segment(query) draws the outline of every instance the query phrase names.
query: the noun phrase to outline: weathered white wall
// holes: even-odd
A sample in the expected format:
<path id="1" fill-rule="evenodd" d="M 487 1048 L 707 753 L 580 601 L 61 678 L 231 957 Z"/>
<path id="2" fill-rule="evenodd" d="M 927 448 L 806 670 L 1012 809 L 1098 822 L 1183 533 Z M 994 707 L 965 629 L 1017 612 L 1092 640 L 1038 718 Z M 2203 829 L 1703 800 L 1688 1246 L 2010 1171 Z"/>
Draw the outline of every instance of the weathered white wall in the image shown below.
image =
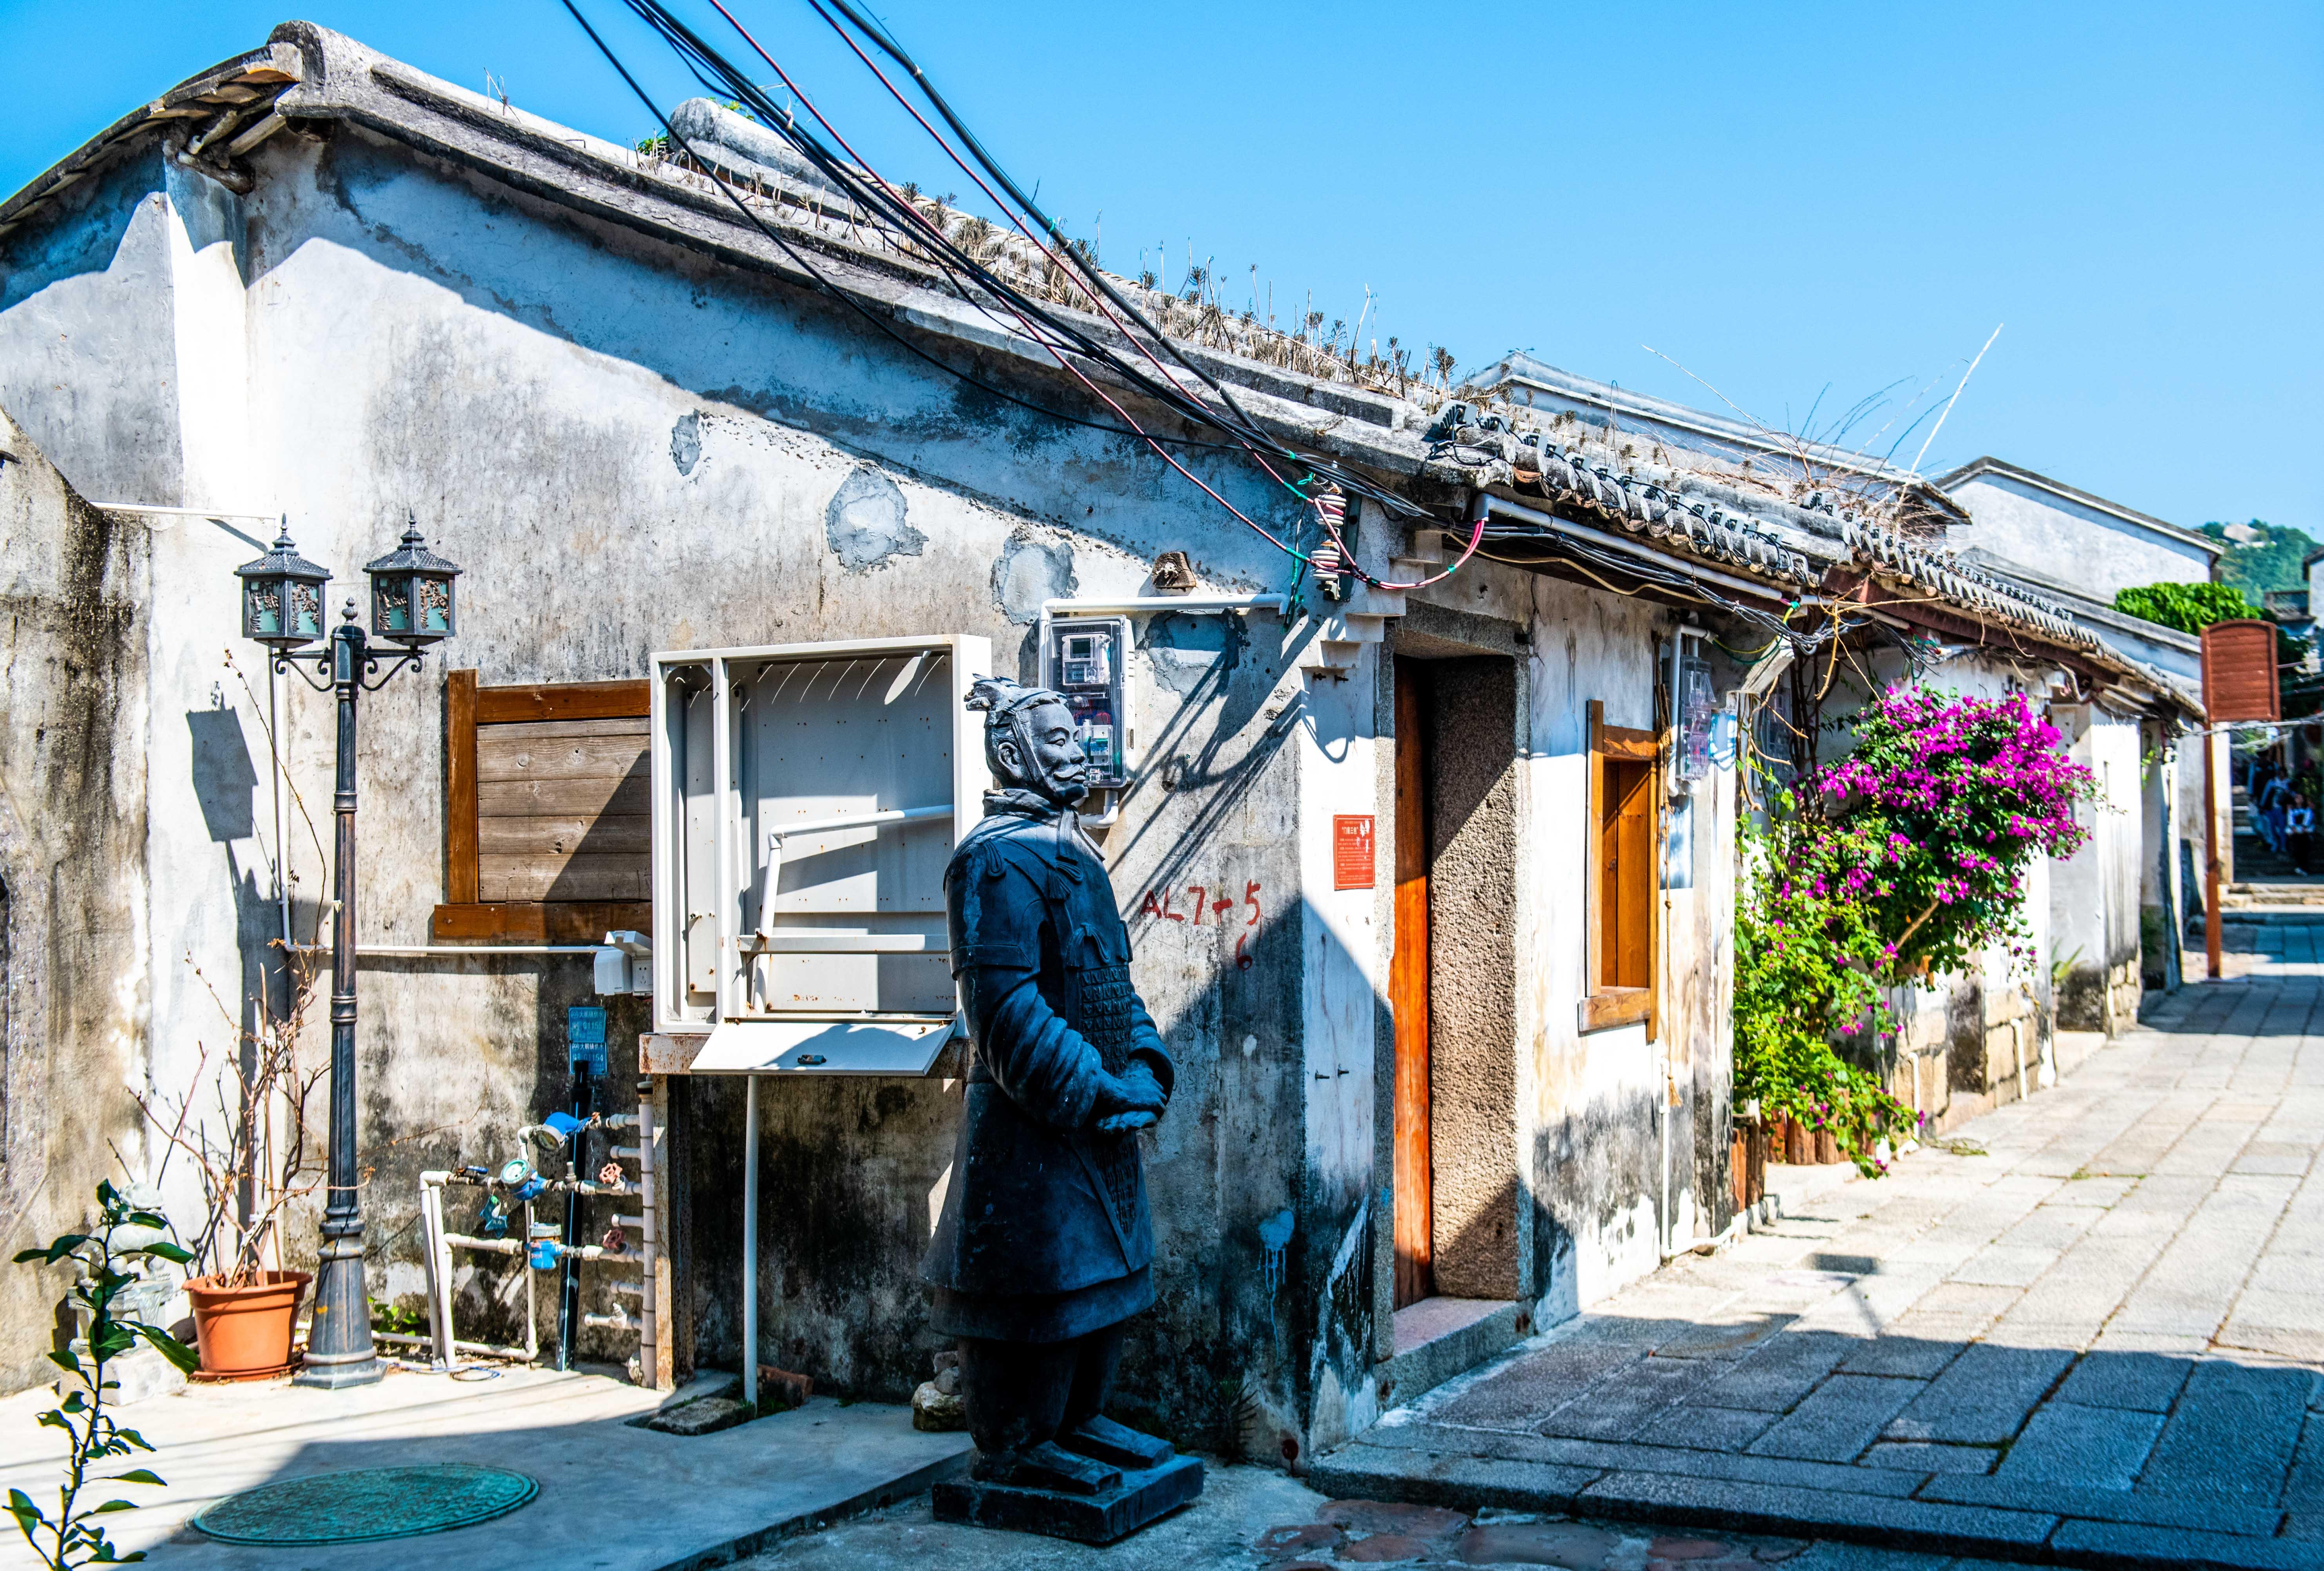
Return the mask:
<path id="1" fill-rule="evenodd" d="M 1982 473 L 1949 493 L 1971 515 L 1971 525 L 1953 527 L 1947 543 L 1958 551 L 1978 548 L 2078 587 L 2082 593 L 2108 603 L 2119 589 L 2163 582 L 2199 583 L 2209 580 L 2211 556 L 2197 546 L 2149 527 L 2003 474 Z"/>
<path id="2" fill-rule="evenodd" d="M 139 524 L 92 510 L 46 461 L 26 430 L 0 410 L 0 651 L 5 651 L 11 702 L 0 712 L 0 1260 L 92 1222 L 96 1183 L 122 1178 L 111 1152 L 138 1148 L 152 979 L 147 964 L 145 599 L 148 535 Z M 54 1378 L 47 1360 L 58 1300 L 70 1285 L 70 1271 L 14 1266 L 0 1274 L 0 1392 L 13 1392 Z"/>
<path id="3" fill-rule="evenodd" d="M 1305 1373 L 1315 1415 L 1309 1449 L 1335 1444 L 1376 1419 L 1380 1407 L 1376 1384 L 1367 1377 L 1371 1359 L 1371 1179 L 1375 1165 L 1375 1015 L 1385 990 L 1393 932 L 1384 928 L 1372 891 L 1334 888 L 1333 815 L 1375 815 L 1378 769 L 1374 715 L 1379 662 L 1366 658 L 1344 680 L 1309 684 L 1295 730 L 1299 785 L 1296 834 L 1303 896 L 1296 913 L 1303 952 L 1301 997 L 1306 1096 L 1304 1175 L 1319 1232 L 1302 1243 L 1323 1299 L 1363 1307 L 1363 1316 L 1318 1315 Z"/>
<path id="4" fill-rule="evenodd" d="M 1030 625 L 1044 596 L 1135 592 L 1156 550 L 1185 548 L 1220 587 L 1274 588 L 1282 560 L 1138 447 L 1051 423 L 927 374 L 834 308 L 343 133 L 325 143 L 281 135 L 263 151 L 259 190 L 242 203 L 138 164 L 41 233 L 13 236 L 0 334 L 0 387 L 27 389 L 67 467 L 114 500 L 289 514 L 300 548 L 352 589 L 363 561 L 392 546 L 408 510 L 464 566 L 462 635 L 364 703 L 361 938 L 421 942 L 443 887 L 442 680 L 455 664 L 492 683 L 636 676 L 651 649 L 958 630 L 991 637 L 1002 668 L 1028 675 Z M 1215 1441 L 1222 1383 L 1240 1380 L 1304 1434 L 1318 1345 L 1369 1342 L 1369 1320 L 1332 1308 L 1324 1278 L 1363 1199 L 1367 1054 L 1310 1034 L 1351 1016 L 1367 1044 L 1375 951 L 1360 911 L 1323 906 L 1344 951 L 1308 962 L 1301 750 L 1345 756 L 1349 716 L 1306 717 L 1296 659 L 1313 624 L 1174 615 L 1140 622 L 1139 730 L 1152 767 L 1104 842 L 1139 949 L 1139 982 L 1179 1059 L 1178 1100 L 1151 1147 L 1163 1306 L 1139 1327 L 1125 1392 L 1191 1440 Z M 215 1069 L 236 1013 L 275 932 L 262 658 L 237 640 L 233 570 L 272 537 L 254 519 L 164 528 L 143 648 L 155 669 L 150 792 L 154 890 L 129 975 L 154 978 L 145 1052 L 153 1080 L 172 1099 Z M 761 1296 L 769 1341 L 836 1388 L 894 1394 L 927 1368 L 916 1267 L 957 1106 L 936 1083 L 788 1088 L 764 1099 L 770 1226 Z M 586 963 L 559 957 L 366 961 L 361 971 L 360 1116 L 375 1293 L 417 1288 L 411 1204 L 418 1169 L 504 1156 L 518 1125 L 564 1102 L 563 1011 L 589 998 Z M 739 1086 L 697 1081 L 680 1095 L 702 1292 L 687 1318 L 706 1360 L 733 1356 Z M 281 703 L 290 784 L 328 840 L 330 702 L 290 680 Z M 1236 893 L 1234 928 L 1144 918 L 1141 894 L 1197 883 Z M 515 1279 L 466 1271 L 465 1327 L 505 1333 Z M 295 810 L 289 850 L 305 936 L 327 869 Z M 843 556 L 832 503 L 845 482 L 893 501 Z M 1286 499 L 1244 472 L 1212 468 L 1212 483 L 1280 528 Z M 1308 1057 L 1347 1062 L 1355 1088 L 1329 1087 L 1308 1141 Z M 617 1003 L 611 1090 L 622 1094 L 641 1012 Z M 1353 1391 L 1361 1372 L 1339 1359 L 1320 1377 Z M 151 325 L 124 340 L 103 331 L 114 318 Z M 306 1049 L 322 1051 L 319 1003 Z"/>
<path id="5" fill-rule="evenodd" d="M 1518 981 L 1539 1034 L 1530 1048 L 1525 1150 L 1535 1207 L 1535 1289 L 1544 1326 L 1565 1318 L 1660 1264 L 1657 1217 L 1662 1188 L 1665 1053 L 1641 1024 L 1582 1034 L 1578 1006 L 1586 991 L 1589 702 L 1602 701 L 1607 724 L 1644 729 L 1653 726 L 1656 648 L 1665 617 L 1653 607 L 1544 577 L 1531 585 L 1529 669 L 1531 756 L 1526 765 L 1530 811 L 1526 834 L 1536 894 Z M 1674 1192 L 1692 1205 L 1691 1163 L 1674 1153 Z M 1665 1022 L 1680 1019 L 1666 980 L 1689 957 L 1666 951 Z"/>
<path id="6" fill-rule="evenodd" d="M 2061 1029 L 2119 1033 L 2135 1023 L 2141 946 L 2139 917 L 2143 866 L 2152 837 L 2143 830 L 2141 733 L 2136 717 L 2114 714 L 2100 704 L 2056 714 L 2075 732 L 2072 754 L 2097 779 L 2097 797 L 2079 809 L 2076 817 L 2090 830 L 2089 841 L 2072 858 L 2050 863 L 2050 965 L 2065 969 L 2056 984 L 2057 1023 Z"/>

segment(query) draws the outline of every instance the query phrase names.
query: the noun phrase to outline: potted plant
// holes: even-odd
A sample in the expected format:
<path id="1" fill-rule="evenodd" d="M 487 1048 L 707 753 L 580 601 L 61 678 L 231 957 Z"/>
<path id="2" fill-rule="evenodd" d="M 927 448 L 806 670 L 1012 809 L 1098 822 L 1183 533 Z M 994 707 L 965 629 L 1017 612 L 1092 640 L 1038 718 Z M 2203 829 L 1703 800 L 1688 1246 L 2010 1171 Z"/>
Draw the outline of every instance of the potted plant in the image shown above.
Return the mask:
<path id="1" fill-rule="evenodd" d="M 217 1116 L 197 1124 L 185 1116 L 195 1097 L 190 1091 L 164 1131 L 173 1150 L 183 1152 L 201 1170 L 205 1215 L 190 1240 L 197 1272 L 187 1280 L 202 1374 L 218 1378 L 255 1378 L 289 1370 L 298 1311 L 312 1273 L 282 1268 L 281 1232 L 286 1208 L 316 1190 L 324 1176 L 308 1134 L 305 1107 L 327 1070 L 301 1068 L 295 1060 L 296 1012 L 275 1017 L 261 1002 L 255 1030 L 235 1032 L 241 1050 L 214 1079 L 203 1075 L 211 1057 L 207 1046 L 194 1083 L 215 1093 Z M 293 1004 L 302 1003 L 312 965 L 295 951 L 283 967 Z M 147 1106 L 147 1114 L 159 1125 L 158 1109 Z"/>

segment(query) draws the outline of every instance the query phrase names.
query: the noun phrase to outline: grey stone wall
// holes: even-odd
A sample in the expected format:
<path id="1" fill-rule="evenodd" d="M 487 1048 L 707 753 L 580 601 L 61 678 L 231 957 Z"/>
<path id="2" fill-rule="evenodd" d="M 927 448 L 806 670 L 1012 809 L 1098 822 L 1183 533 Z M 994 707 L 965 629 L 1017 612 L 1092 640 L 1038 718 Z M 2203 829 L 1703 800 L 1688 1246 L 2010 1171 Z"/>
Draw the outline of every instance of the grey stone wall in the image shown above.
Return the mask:
<path id="1" fill-rule="evenodd" d="M 93 1188 L 102 1179 L 126 1180 L 113 1152 L 137 1148 L 141 1116 L 131 1092 L 140 1083 L 149 996 L 144 948 L 144 742 L 148 714 L 143 607 L 147 539 L 143 527 L 89 507 L 49 464 L 23 427 L 0 412 L 0 621 L 10 692 L 0 730 L 0 1262 L 82 1224 L 94 1216 Z M 0 1393 L 45 1382 L 57 1304 L 69 1283 L 65 1272 L 0 1265 Z"/>

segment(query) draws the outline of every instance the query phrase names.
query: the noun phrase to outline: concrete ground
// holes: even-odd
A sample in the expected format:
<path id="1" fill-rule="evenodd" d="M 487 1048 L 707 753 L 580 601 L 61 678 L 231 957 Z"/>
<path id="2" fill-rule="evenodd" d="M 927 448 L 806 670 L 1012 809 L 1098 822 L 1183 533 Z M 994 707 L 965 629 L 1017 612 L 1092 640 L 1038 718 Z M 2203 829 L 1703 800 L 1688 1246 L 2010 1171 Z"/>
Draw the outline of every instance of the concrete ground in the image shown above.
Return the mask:
<path id="1" fill-rule="evenodd" d="M 2246 928 L 2244 974 L 2188 988 L 2048 1092 L 1976 1120 L 1877 1181 L 1850 1182 L 1715 1257 L 1684 1259 L 1481 1372 L 1434 1392 L 1317 1465 L 1311 1481 L 1335 1495 L 1557 1510 L 1662 1522 L 1821 1534 L 1920 1549 L 2092 1565 L 2324 1566 L 2324 1178 L 2316 1171 L 2324 1121 L 2324 924 Z"/>
<path id="2" fill-rule="evenodd" d="M 1713 1257 L 1690 1257 L 1402 1410 L 1297 1480 L 1268 1468 L 1215 1466 L 1198 1504 L 1107 1550 L 934 1522 L 925 1484 L 965 1459 L 964 1437 L 916 1435 L 901 1410 L 830 1403 L 691 1440 L 627 1427 L 655 1398 L 604 1376 L 516 1370 L 479 1386 L 411 1373 L 340 1396 L 273 1386 L 204 1388 L 138 1404 L 124 1415 L 161 1445 L 161 1501 L 113 1519 L 119 1541 L 170 1566 L 496 1567 L 536 1561 L 652 1571 L 724 1564 L 807 1571 L 925 1564 L 967 1571 L 1094 1567 L 1096 1571 L 1314 1571 L 1361 1565 L 1562 1566 L 1576 1571 L 1960 1571 L 2008 1560 L 2100 1566 L 2324 1566 L 2324 923 L 2236 926 L 2228 979 L 2189 988 L 2048 1092 L 1978 1119 L 1869 1183 L 1821 1170 L 1776 1170 L 1788 1216 Z M 251 1551 L 208 1543 L 184 1525 L 210 1499 L 261 1481 L 343 1467 L 441 1458 L 500 1463 L 541 1479 L 541 1499 L 501 1521 L 448 1534 L 327 1551 Z M 42 1488 L 54 1474 L 54 1436 L 33 1426 L 38 1392 L 0 1401 L 0 1487 Z M 0 1566 L 31 1563 L 7 1545 Z"/>
<path id="3" fill-rule="evenodd" d="M 1567 1567 L 1573 1571 L 1970 1571 L 1991 1565 L 1839 1542 L 1651 1526 L 1489 1509 L 1474 1512 L 1365 1500 L 1334 1500 L 1272 1468 L 1213 1465 L 1200 1502 L 1105 1549 L 934 1521 L 926 1496 L 785 1543 L 738 1566 L 745 1571 L 882 1571 L 894 1566 L 943 1567 L 945 1571 L 1336 1571 L 1342 1567 L 1420 1565 Z"/>
<path id="4" fill-rule="evenodd" d="M 375 1385 L 331 1393 L 277 1383 L 194 1386 L 123 1408 L 119 1418 L 158 1447 L 135 1460 L 167 1480 L 166 1489 L 125 1488 L 117 1493 L 152 1503 L 106 1519 L 117 1548 L 152 1550 L 152 1564 L 193 1571 L 391 1571 L 420 1565 L 468 1571 L 539 1565 L 598 1571 L 667 1571 L 722 1563 L 845 1512 L 911 1496 L 967 1459 L 966 1437 L 915 1432 L 907 1408 L 816 1400 L 798 1410 L 702 1437 L 678 1437 L 631 1427 L 626 1420 L 654 1410 L 661 1397 L 602 1374 L 519 1368 L 472 1383 L 439 1374 L 397 1371 Z M 479 1463 L 520 1471 L 541 1485 L 534 1502 L 494 1521 L 441 1534 L 325 1548 L 265 1549 L 213 1542 L 188 1524 L 217 1498 L 268 1482 L 339 1470 L 439 1462 Z M 35 1421 L 55 1396 L 41 1389 L 0 1400 L 0 1488 L 18 1488 L 52 1508 L 63 1438 Z M 7 1522 L 0 1563 L 8 1571 L 37 1564 Z"/>

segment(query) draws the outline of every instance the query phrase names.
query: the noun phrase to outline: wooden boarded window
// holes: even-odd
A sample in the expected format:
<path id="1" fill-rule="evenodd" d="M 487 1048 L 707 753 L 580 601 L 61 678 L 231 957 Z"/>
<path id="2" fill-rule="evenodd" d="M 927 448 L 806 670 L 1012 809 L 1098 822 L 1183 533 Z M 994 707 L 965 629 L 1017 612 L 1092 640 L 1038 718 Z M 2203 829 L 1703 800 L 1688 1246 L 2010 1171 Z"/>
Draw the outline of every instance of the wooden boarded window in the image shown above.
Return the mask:
<path id="1" fill-rule="evenodd" d="M 455 671 L 447 681 L 447 901 L 433 915 L 437 939 L 566 943 L 595 942 L 609 930 L 645 930 L 650 923 L 649 684 L 641 681 L 480 687 L 475 671 Z"/>
<path id="2" fill-rule="evenodd" d="M 1657 779 L 1657 741 L 1655 732 L 1606 725 L 1601 703 L 1593 700 L 1588 706 L 1590 735 L 1590 807 L 1586 878 L 1589 901 L 1587 986 L 1580 1008 L 1580 1028 L 1585 1032 L 1645 1020 L 1652 1035 L 1657 1028 L 1659 820 Z"/>
<path id="3" fill-rule="evenodd" d="M 2281 719 L 2281 696 L 2274 623 L 2251 619 L 2217 622 L 2201 631 L 2201 676 L 2204 704 L 2212 722 L 2244 721 L 2273 722 Z"/>

